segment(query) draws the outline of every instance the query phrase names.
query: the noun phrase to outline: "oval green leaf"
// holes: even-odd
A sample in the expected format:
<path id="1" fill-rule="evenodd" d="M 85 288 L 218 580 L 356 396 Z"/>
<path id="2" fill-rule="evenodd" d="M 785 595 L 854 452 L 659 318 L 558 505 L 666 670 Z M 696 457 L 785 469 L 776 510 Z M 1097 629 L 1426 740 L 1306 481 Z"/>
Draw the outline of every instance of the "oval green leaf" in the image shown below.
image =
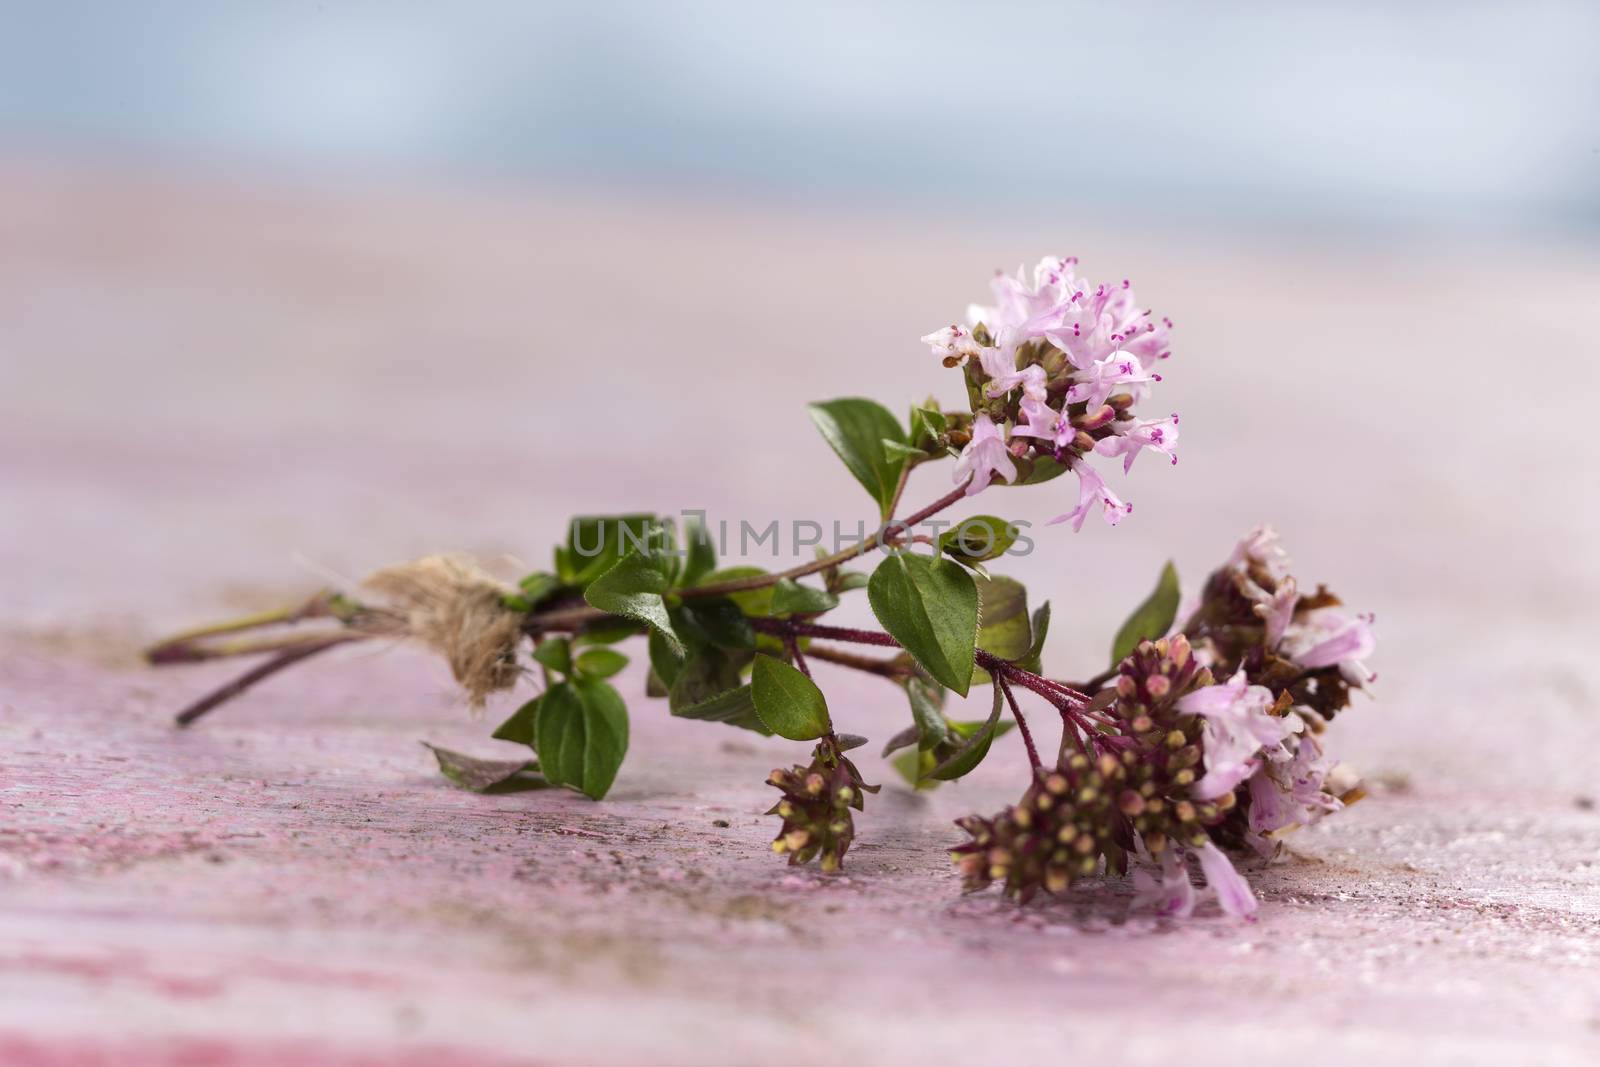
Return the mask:
<path id="1" fill-rule="evenodd" d="M 815 615 L 829 611 L 838 606 L 838 597 L 828 591 L 805 585 L 788 578 L 779 580 L 774 587 L 770 610 L 773 616 L 783 617 L 793 615 Z"/>
<path id="2" fill-rule="evenodd" d="M 869 601 L 878 620 L 935 681 L 964 696 L 971 686 L 979 619 L 979 595 L 971 574 L 955 563 L 899 551 L 886 557 L 873 572 L 868 585 Z"/>
<path id="3" fill-rule="evenodd" d="M 611 677 L 626 667 L 629 661 L 627 657 L 611 648 L 589 648 L 580 653 L 574 662 L 575 669 L 584 677 L 599 679 Z"/>
<path id="4" fill-rule="evenodd" d="M 862 398 L 843 398 L 809 405 L 808 410 L 813 423 L 850 472 L 879 505 L 885 519 L 906 459 L 891 459 L 884 450 L 884 441 L 904 442 L 905 433 L 894 416 L 876 402 Z"/>
<path id="5" fill-rule="evenodd" d="M 552 686 L 540 700 L 535 723 L 535 745 L 544 775 L 551 783 L 574 788 L 597 800 L 607 793 L 626 753 L 628 742 L 628 722 L 625 704 L 614 688 L 599 679 L 581 679 Z"/>
<path id="6" fill-rule="evenodd" d="M 976 767 L 985 757 L 995 737 L 1004 702 L 1002 690 L 997 684 L 994 688 L 994 701 L 992 713 L 979 730 L 960 744 L 955 751 L 931 770 L 927 776 L 939 780 L 953 780 L 964 776 Z"/>
<path id="7" fill-rule="evenodd" d="M 662 636 L 672 648 L 681 649 L 681 643 L 668 615 L 663 595 L 669 586 L 669 579 L 658 566 L 636 551 L 632 551 L 591 583 L 584 592 L 585 600 L 593 607 L 647 624 Z"/>
<path id="8" fill-rule="evenodd" d="M 1166 634 L 1176 617 L 1180 595 L 1178 574 L 1172 562 L 1168 561 L 1164 566 L 1154 590 L 1133 612 L 1118 631 L 1112 647 L 1111 664 L 1116 666 L 1143 640 L 1155 640 Z"/>
<path id="9" fill-rule="evenodd" d="M 1017 528 L 1008 521 L 991 515 L 981 515 L 964 519 L 938 537 L 940 551 L 958 561 L 972 564 L 994 559 L 1004 554 L 1017 541 Z"/>
<path id="10" fill-rule="evenodd" d="M 829 731 L 830 723 L 825 699 L 819 688 L 798 669 L 771 656 L 758 655 L 754 662 L 751 684 L 756 713 L 768 728 L 780 736 L 793 740 L 801 741 L 819 738 Z"/>

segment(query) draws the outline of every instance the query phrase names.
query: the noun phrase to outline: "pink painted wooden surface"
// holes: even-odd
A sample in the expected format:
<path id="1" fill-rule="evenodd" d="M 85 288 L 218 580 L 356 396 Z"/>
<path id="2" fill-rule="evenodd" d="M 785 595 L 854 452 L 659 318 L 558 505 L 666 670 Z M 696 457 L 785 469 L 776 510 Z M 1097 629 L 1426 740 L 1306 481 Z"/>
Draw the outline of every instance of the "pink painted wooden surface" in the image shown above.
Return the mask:
<path id="1" fill-rule="evenodd" d="M 1585 449 L 1594 395 L 1596 257 L 1567 250 L 1276 244 L 1109 232 L 1105 220 L 1060 218 L 1033 228 L 547 195 L 311 191 L 8 167 L 0 185 L 0 1064 L 748 1063 L 779 1057 L 919 1064 L 1061 1060 L 1222 1063 L 1269 1053 L 1307 1062 L 1577 1063 L 1600 1054 L 1600 812 L 1595 811 L 1597 509 Z M 442 667 L 408 648 L 352 650 L 304 666 L 184 733 L 167 716 L 232 668 L 146 671 L 132 651 L 163 629 L 285 600 L 322 582 L 442 547 L 539 562 L 571 511 L 700 508 L 735 519 L 858 518 L 864 499 L 815 438 L 800 403 L 838 393 L 905 399 L 953 387 L 914 340 L 979 295 L 988 269 L 1049 251 L 1077 252 L 1091 270 L 1128 275 L 1180 328 L 1165 400 L 1184 414 L 1183 463 L 1134 472 L 1135 517 L 1117 531 L 1041 532 L 1039 553 L 1009 569 L 1057 606 L 1048 657 L 1067 675 L 1099 666 L 1111 629 L 1170 554 L 1193 580 L 1256 520 L 1277 521 L 1303 575 L 1378 611 L 1380 695 L 1337 724 L 1336 743 L 1376 781 L 1373 798 L 1296 841 L 1292 861 L 1250 874 L 1265 904 L 1259 923 L 1127 921 L 1124 884 L 1083 889 L 1067 904 L 1016 911 L 989 894 L 962 897 L 944 856 L 954 816 L 1012 800 L 1025 764 L 1014 736 L 966 783 L 922 796 L 891 785 L 870 803 L 844 878 L 793 872 L 769 855 L 765 773 L 800 747 L 666 716 L 660 704 L 634 700 L 631 756 L 604 804 L 557 792 L 478 798 L 439 780 L 421 738 L 490 755 L 499 748 L 457 703 Z M 906 714 L 883 684 L 822 667 L 837 717 L 881 743 Z M 1044 490 L 986 502 L 1037 522 L 1061 509 Z"/>

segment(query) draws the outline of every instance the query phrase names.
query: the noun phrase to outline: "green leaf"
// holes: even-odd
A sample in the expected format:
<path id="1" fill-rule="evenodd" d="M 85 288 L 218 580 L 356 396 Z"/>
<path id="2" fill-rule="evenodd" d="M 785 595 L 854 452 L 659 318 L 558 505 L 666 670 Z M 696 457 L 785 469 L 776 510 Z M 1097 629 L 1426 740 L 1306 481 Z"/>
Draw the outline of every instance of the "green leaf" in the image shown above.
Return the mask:
<path id="1" fill-rule="evenodd" d="M 847 592 L 866 587 L 869 583 L 869 576 L 863 572 L 853 571 L 843 571 L 837 573 L 830 583 L 832 592 L 836 594 Z"/>
<path id="2" fill-rule="evenodd" d="M 572 671 L 571 645 L 568 639 L 561 637 L 547 638 L 537 644 L 532 653 L 534 659 L 549 670 L 561 674 L 568 674 Z"/>
<path id="3" fill-rule="evenodd" d="M 893 460 L 884 452 L 883 441 L 905 441 L 904 433 L 895 417 L 875 401 L 859 398 L 844 398 L 809 405 L 809 413 L 816 427 L 850 472 L 879 505 L 881 514 L 886 518 L 905 460 Z"/>
<path id="4" fill-rule="evenodd" d="M 727 594 L 747 616 L 761 617 L 770 616 L 773 593 L 773 586 L 765 586 L 760 588 Z M 720 584 L 726 582 L 766 576 L 769 572 L 759 567 L 751 566 L 735 566 L 721 569 L 705 575 L 696 585 L 703 586 Z"/>
<path id="5" fill-rule="evenodd" d="M 670 713 L 676 717 L 719 722 L 753 731 L 764 735 L 770 735 L 772 731 L 762 722 L 756 711 L 751 685 L 746 684 L 699 703 L 674 708 Z"/>
<path id="6" fill-rule="evenodd" d="M 995 736 L 1004 704 L 1003 692 L 999 686 L 994 686 L 993 711 L 982 727 L 960 744 L 949 756 L 928 772 L 928 776 L 940 780 L 953 780 L 964 776 L 976 767 L 987 754 Z"/>
<path id="7" fill-rule="evenodd" d="M 491 736 L 496 739 L 509 741 L 534 746 L 535 742 L 535 727 L 539 704 L 543 697 L 543 695 L 529 700 L 495 730 Z"/>
<path id="8" fill-rule="evenodd" d="M 822 614 L 838 606 L 838 598 L 830 592 L 801 584 L 791 579 L 783 578 L 774 586 L 770 612 L 775 616 L 804 615 Z"/>
<path id="9" fill-rule="evenodd" d="M 920 459 L 924 454 L 923 450 L 904 443 L 900 441 L 885 439 L 882 443 L 885 459 L 891 463 L 897 463 L 906 461 L 916 458 Z"/>
<path id="10" fill-rule="evenodd" d="M 586 678 L 599 679 L 611 677 L 625 668 L 629 661 L 627 656 L 608 648 L 589 648 L 578 654 L 574 664 L 578 673 Z"/>
<path id="11" fill-rule="evenodd" d="M 658 631 L 651 630 L 647 639 L 647 649 L 653 672 L 665 688 L 670 688 L 684 666 L 685 656 L 682 649 L 672 647 Z"/>
<path id="12" fill-rule="evenodd" d="M 587 734 L 582 790 L 594 800 L 605 796 L 613 782 L 627 751 L 629 735 L 629 721 L 625 702 L 615 688 L 603 680 L 587 678 L 574 682 L 584 705 Z"/>
<path id="13" fill-rule="evenodd" d="M 767 655 L 759 655 L 755 659 L 751 685 L 756 711 L 767 727 L 780 736 L 797 741 L 811 740 L 823 736 L 831 728 L 825 698 L 816 685 L 799 670 L 782 661 Z"/>
<path id="14" fill-rule="evenodd" d="M 552 686 L 541 700 L 536 722 L 536 746 L 544 773 L 550 782 L 575 788 L 597 801 L 609 790 L 629 744 L 626 706 L 614 688 L 599 679 L 581 679 Z"/>
<path id="15" fill-rule="evenodd" d="M 684 586 L 693 586 L 716 569 L 715 547 L 701 517 L 697 515 L 689 518 L 684 524 L 685 546 L 686 555 L 680 582 Z"/>
<path id="16" fill-rule="evenodd" d="M 494 795 L 546 788 L 550 785 L 538 772 L 538 763 L 534 760 L 501 761 L 480 759 L 422 742 L 435 756 L 441 773 L 451 782 L 475 792 Z"/>
<path id="17" fill-rule="evenodd" d="M 1050 604 L 1047 600 L 1032 615 L 1032 639 L 1027 656 L 1018 661 L 1020 666 L 1035 673 L 1041 673 L 1042 654 L 1050 622 Z"/>
<path id="18" fill-rule="evenodd" d="M 906 747 L 916 745 L 918 738 L 918 728 L 915 723 L 894 734 L 886 743 L 881 754 L 884 758 L 898 750 Z"/>
<path id="19" fill-rule="evenodd" d="M 934 769 L 957 752 L 960 745 L 986 727 L 987 721 L 961 722 L 950 721 L 949 726 L 949 739 L 930 750 L 915 748 L 900 754 L 891 761 L 895 769 L 910 784 L 920 791 L 936 788 L 941 782 L 931 776 Z M 990 742 L 1006 733 L 1014 724 L 1009 721 L 1002 721 L 994 728 Z M 913 738 L 909 737 L 902 739 L 898 734 L 886 752 L 911 745 Z M 903 733 L 912 734 L 914 728 Z"/>
<path id="20" fill-rule="evenodd" d="M 977 646 L 1007 661 L 1021 660 L 1029 653 L 1032 639 L 1030 622 L 1027 612 L 1025 587 L 1015 580 L 1002 575 L 977 580 L 980 602 L 980 626 L 977 638 Z M 987 672 L 975 668 L 974 684 L 985 684 L 988 680 Z"/>
<path id="21" fill-rule="evenodd" d="M 944 414 L 936 407 L 914 407 L 910 412 L 908 440 L 910 444 L 921 450 L 931 450 L 937 446 L 940 438 L 948 429 L 948 421 Z"/>
<path id="22" fill-rule="evenodd" d="M 585 624 L 573 637 L 573 644 L 577 646 L 614 644 L 625 639 L 646 632 L 648 628 L 632 620 L 620 618 L 605 618 Z"/>
<path id="23" fill-rule="evenodd" d="M 522 596 L 535 607 L 542 601 L 556 592 L 561 588 L 562 583 L 555 575 L 545 572 L 534 572 L 521 579 L 519 586 Z"/>
<path id="24" fill-rule="evenodd" d="M 556 549 L 557 572 L 561 581 L 567 585 L 585 586 L 611 569 L 630 551 L 638 551 L 638 545 L 657 550 L 661 547 L 663 528 L 659 518 L 649 513 L 611 516 L 582 516 L 571 519 L 566 546 Z"/>
<path id="25" fill-rule="evenodd" d="M 912 749 L 894 758 L 891 762 L 896 771 L 914 788 L 920 791 L 937 787 L 938 781 L 928 776 L 937 764 L 933 752 L 919 749 Z"/>
<path id="26" fill-rule="evenodd" d="M 917 746 L 925 750 L 932 749 L 946 740 L 949 726 L 941 709 L 942 693 L 937 686 L 919 677 L 914 676 L 906 680 L 905 685 L 917 733 Z"/>
<path id="27" fill-rule="evenodd" d="M 870 605 L 881 624 L 915 659 L 935 681 L 964 696 L 971 684 L 978 627 L 979 597 L 972 576 L 955 563 L 906 552 L 888 554 L 872 574 L 868 588 Z"/>
<path id="28" fill-rule="evenodd" d="M 1174 565 L 1169 560 L 1164 566 L 1154 590 L 1133 612 L 1118 631 L 1112 646 L 1112 665 L 1119 664 L 1143 640 L 1154 640 L 1166 634 L 1175 619 L 1179 604 L 1179 579 Z"/>
<path id="29" fill-rule="evenodd" d="M 742 667 L 749 659 L 749 655 L 710 648 L 690 660 L 682 668 L 668 694 L 670 712 L 676 717 L 716 721 L 766 734 L 771 733 L 757 715 L 750 686 L 742 682 Z"/>
<path id="30" fill-rule="evenodd" d="M 948 720 L 948 724 L 952 741 L 957 743 L 971 738 L 985 728 L 988 720 L 974 720 L 968 721 Z M 1015 724 L 1009 720 L 1002 720 L 994 730 L 994 738 L 998 739 L 1006 734 Z"/>
<path id="31" fill-rule="evenodd" d="M 615 566 L 590 583 L 584 594 L 585 600 L 592 606 L 612 614 L 624 616 L 649 625 L 673 647 L 681 648 L 681 642 L 673 627 L 667 612 L 663 595 L 669 586 L 669 579 L 650 559 L 635 551 L 622 558 Z"/>
<path id="32" fill-rule="evenodd" d="M 669 692 L 669 707 L 674 711 L 700 704 L 743 686 L 742 667 L 749 657 L 733 655 L 711 646 L 690 657 L 675 677 Z"/>
<path id="33" fill-rule="evenodd" d="M 996 484 L 1019 486 L 1026 485 L 1038 485 L 1052 480 L 1066 473 L 1069 468 L 1050 457 L 1035 457 L 1030 460 L 1018 460 L 1019 477 L 1016 481 L 1008 483 L 1002 482 Z"/>
<path id="34" fill-rule="evenodd" d="M 967 518 L 939 536 L 938 543 L 941 552 L 962 563 L 973 564 L 996 558 L 1004 554 L 1018 538 L 1016 528 L 1009 522 L 994 516 L 981 515 Z"/>
<path id="35" fill-rule="evenodd" d="M 577 787 L 582 780 L 583 768 L 583 752 L 586 736 L 582 701 L 571 682 L 561 682 L 551 686 L 539 700 L 535 725 L 535 748 L 546 776 L 551 783 Z"/>
<path id="36" fill-rule="evenodd" d="M 756 634 L 747 617 L 731 597 L 706 597 L 685 600 L 679 611 L 683 624 L 680 635 L 689 644 L 707 644 L 730 649 L 754 649 L 756 640 Z"/>

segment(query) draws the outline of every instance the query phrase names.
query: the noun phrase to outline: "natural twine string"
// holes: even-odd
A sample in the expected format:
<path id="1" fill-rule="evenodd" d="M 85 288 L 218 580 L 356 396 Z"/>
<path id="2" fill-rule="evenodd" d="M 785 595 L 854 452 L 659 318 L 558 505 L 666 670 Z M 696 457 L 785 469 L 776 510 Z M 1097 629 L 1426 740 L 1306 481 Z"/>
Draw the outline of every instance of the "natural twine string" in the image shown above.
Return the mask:
<path id="1" fill-rule="evenodd" d="M 381 569 L 365 579 L 362 586 L 385 600 L 401 615 L 405 635 L 419 640 L 445 657 L 456 680 L 463 686 L 473 707 L 482 707 L 488 694 L 512 688 L 521 674 L 514 655 L 521 636 L 522 615 L 503 606 L 503 595 L 515 591 L 463 557 L 435 555 Z"/>

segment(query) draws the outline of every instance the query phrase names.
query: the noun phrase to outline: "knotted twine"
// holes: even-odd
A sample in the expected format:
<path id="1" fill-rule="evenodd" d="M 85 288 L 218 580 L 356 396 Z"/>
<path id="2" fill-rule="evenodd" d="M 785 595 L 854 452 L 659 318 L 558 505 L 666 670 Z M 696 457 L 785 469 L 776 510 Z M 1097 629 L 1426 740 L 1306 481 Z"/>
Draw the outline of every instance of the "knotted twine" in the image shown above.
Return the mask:
<path id="1" fill-rule="evenodd" d="M 488 694 L 512 688 L 521 674 L 514 655 L 522 634 L 522 615 L 504 606 L 502 597 L 515 591 L 463 557 L 435 555 L 381 569 L 364 579 L 363 586 L 388 602 L 397 614 L 404 635 L 415 638 L 445 657 L 457 682 L 465 689 L 472 707 L 482 707 Z"/>

